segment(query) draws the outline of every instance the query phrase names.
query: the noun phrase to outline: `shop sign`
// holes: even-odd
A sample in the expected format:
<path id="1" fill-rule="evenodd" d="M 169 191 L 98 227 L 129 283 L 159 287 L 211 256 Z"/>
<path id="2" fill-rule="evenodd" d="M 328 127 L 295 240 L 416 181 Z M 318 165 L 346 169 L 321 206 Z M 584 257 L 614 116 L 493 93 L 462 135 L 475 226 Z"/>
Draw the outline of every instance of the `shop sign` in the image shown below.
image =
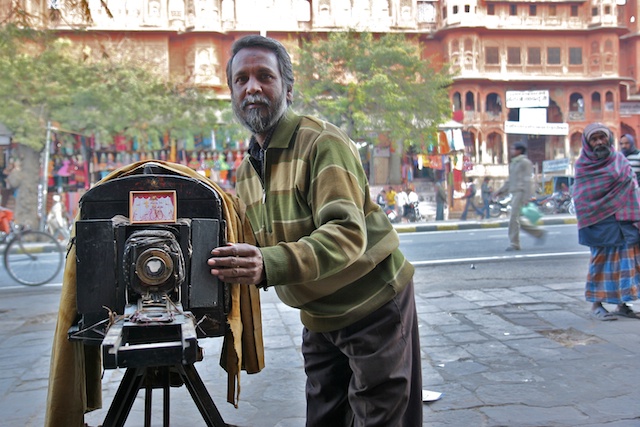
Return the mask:
<path id="1" fill-rule="evenodd" d="M 619 111 L 621 117 L 629 117 L 635 115 L 640 115 L 640 102 L 620 102 L 620 106 Z"/>
<path id="2" fill-rule="evenodd" d="M 509 134 L 536 135 L 548 135 L 565 136 L 569 134 L 569 125 L 566 123 L 526 123 L 511 121 L 505 121 L 504 128 L 504 133 Z"/>
<path id="3" fill-rule="evenodd" d="M 524 108 L 545 107 L 549 106 L 549 90 L 539 90 L 537 91 L 506 91 L 506 108 Z"/>
<path id="4" fill-rule="evenodd" d="M 542 169 L 544 173 L 549 172 L 565 171 L 569 166 L 569 158 L 562 158 L 564 159 L 546 160 L 542 161 Z"/>

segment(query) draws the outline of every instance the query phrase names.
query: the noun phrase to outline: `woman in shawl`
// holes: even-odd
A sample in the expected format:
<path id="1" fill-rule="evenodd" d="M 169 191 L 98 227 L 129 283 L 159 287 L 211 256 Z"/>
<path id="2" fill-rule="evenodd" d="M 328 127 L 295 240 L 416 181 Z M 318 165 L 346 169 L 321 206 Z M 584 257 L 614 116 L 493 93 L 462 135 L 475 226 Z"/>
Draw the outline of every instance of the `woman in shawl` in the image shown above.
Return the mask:
<path id="1" fill-rule="evenodd" d="M 604 124 L 594 123 L 585 128 L 582 138 L 582 151 L 575 165 L 576 173 L 573 194 L 578 222 L 579 243 L 590 247 L 591 255 L 586 284 L 586 300 L 592 302 L 592 316 L 600 321 L 617 320 L 618 316 L 638 318 L 626 302 L 636 300 L 640 283 L 640 236 L 638 227 L 640 220 L 640 206 L 637 191 L 637 184 L 629 163 L 623 154 L 613 150 L 613 134 Z M 603 307 L 603 303 L 616 304 L 615 311 L 609 312 Z"/>

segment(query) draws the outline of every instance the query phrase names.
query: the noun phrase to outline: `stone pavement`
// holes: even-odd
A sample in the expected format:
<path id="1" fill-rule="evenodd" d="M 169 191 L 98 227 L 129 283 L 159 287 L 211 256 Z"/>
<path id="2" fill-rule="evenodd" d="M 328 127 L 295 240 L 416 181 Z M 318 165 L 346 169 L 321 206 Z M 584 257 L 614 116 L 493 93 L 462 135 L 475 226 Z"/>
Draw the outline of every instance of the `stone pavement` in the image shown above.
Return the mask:
<path id="1" fill-rule="evenodd" d="M 640 427 L 640 409 L 637 390 L 640 383 L 640 321 L 623 318 L 613 322 L 601 322 L 590 318 L 583 296 L 583 283 L 546 283 L 466 290 L 447 289 L 447 283 L 431 283 L 427 268 L 417 268 L 415 280 L 423 359 L 424 388 L 444 393 L 438 401 L 424 404 L 425 426 L 440 427 L 529 427 L 565 426 L 570 427 Z M 304 376 L 300 345 L 301 326 L 297 311 L 281 304 L 273 291 L 262 292 L 263 324 L 267 367 L 259 374 L 242 374 L 240 402 L 237 409 L 225 402 L 226 376 L 217 364 L 222 340 L 218 338 L 200 340 L 206 358 L 196 366 L 226 423 L 246 427 L 304 427 Z M 0 426 L 42 426 L 43 422 L 52 333 L 54 329 L 59 287 L 52 286 L 33 289 L 0 289 Z M 171 390 L 171 421 L 173 426 L 201 426 L 205 424 L 184 387 Z M 103 386 L 105 407 L 109 405 L 122 376 L 119 370 L 105 371 Z M 143 395 L 141 391 L 125 426 L 134 427 L 143 426 Z M 153 426 L 162 425 L 162 392 L 154 392 Z M 107 411 L 103 409 L 86 415 L 90 426 L 99 426 Z"/>

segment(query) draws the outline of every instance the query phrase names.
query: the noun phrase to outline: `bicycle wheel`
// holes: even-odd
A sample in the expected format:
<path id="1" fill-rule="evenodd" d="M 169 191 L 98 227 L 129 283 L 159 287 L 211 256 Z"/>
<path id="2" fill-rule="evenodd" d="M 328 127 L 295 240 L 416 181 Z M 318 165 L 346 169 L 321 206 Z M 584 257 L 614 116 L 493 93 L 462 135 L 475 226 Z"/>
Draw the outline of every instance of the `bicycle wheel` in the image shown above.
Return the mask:
<path id="1" fill-rule="evenodd" d="M 16 235 L 14 239 L 9 242 L 5 250 L 4 257 L 4 264 L 9 275 L 16 281 L 24 285 L 32 286 L 36 286 L 44 284 L 54 279 L 62 267 L 63 261 L 63 249 L 55 238 L 47 233 L 39 231 L 25 231 Z"/>

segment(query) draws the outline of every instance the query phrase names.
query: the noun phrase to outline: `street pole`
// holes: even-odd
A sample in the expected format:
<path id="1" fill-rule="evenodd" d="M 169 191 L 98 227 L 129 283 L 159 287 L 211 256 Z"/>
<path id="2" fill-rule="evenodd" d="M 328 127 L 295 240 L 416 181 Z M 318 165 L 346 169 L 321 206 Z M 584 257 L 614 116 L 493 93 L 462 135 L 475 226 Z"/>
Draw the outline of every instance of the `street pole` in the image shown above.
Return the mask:
<path id="1" fill-rule="evenodd" d="M 39 209 L 40 223 L 39 230 L 44 231 L 45 229 L 47 212 L 46 211 L 47 198 L 48 190 L 48 168 L 51 144 L 51 122 L 47 122 L 46 135 L 45 147 L 43 163 L 43 168 L 40 198 L 41 196 L 41 202 L 38 207 Z"/>

